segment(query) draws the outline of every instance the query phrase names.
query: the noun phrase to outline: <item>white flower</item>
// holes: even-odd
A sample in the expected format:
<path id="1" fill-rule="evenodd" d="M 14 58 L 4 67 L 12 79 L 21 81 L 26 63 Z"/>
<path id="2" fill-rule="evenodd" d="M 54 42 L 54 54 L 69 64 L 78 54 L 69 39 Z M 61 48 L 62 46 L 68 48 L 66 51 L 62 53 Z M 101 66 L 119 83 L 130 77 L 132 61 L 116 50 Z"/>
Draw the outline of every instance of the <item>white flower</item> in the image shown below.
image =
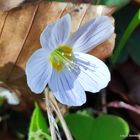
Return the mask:
<path id="1" fill-rule="evenodd" d="M 61 103 L 71 106 L 80 106 L 86 102 L 86 98 L 85 91 L 89 91 L 94 93 L 99 91 L 103 88 L 107 86 L 107 85 L 110 80 L 110 73 L 106 65 L 102 61 L 95 57 L 88 54 L 85 54 L 110 37 L 114 30 L 114 29 L 108 16 L 101 16 L 94 19 L 81 26 L 77 32 L 70 37 L 71 25 L 71 20 L 70 15 L 67 14 L 60 19 L 54 23 L 47 26 L 42 33 L 40 39 L 41 44 L 42 48 L 39 49 L 35 52 L 33 54 L 28 61 L 26 67 L 27 83 L 31 90 L 36 93 L 41 93 L 45 88 L 47 84 L 48 84 L 54 95 Z"/>

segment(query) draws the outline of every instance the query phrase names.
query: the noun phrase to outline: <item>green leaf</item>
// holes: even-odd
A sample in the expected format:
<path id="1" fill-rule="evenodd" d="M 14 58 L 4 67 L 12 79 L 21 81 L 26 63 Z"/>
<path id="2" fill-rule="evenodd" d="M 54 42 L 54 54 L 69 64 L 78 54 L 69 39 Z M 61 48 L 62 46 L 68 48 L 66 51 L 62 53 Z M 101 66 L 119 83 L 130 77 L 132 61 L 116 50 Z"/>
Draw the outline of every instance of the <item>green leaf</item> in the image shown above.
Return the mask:
<path id="1" fill-rule="evenodd" d="M 96 119 L 95 124 L 96 130 L 95 128 L 94 136 L 96 140 L 103 140 L 105 136 L 108 140 L 121 140 L 125 138 L 127 135 L 128 137 L 129 132 L 129 128 L 127 122 L 125 121 L 121 118 L 116 116 L 110 115 L 103 115 L 101 116 L 100 116 Z"/>
<path id="2" fill-rule="evenodd" d="M 77 140 L 90 140 L 88 139 L 92 140 L 93 136 L 92 130 L 94 133 L 94 118 L 93 118 L 90 116 L 83 115 L 79 114 L 70 114 L 66 116 L 65 119 L 70 130 L 72 134 L 76 139 Z"/>
<path id="3" fill-rule="evenodd" d="M 139 42 L 140 38 L 140 28 L 136 30 L 129 40 L 129 47 L 126 48 L 126 50 L 128 54 L 137 65 L 140 65 L 140 52 L 139 54 L 140 50 L 140 46 Z"/>
<path id="4" fill-rule="evenodd" d="M 118 8 L 121 8 L 130 2 L 130 0 L 95 0 L 97 1 L 93 0 L 93 4 L 101 4 L 99 5 L 103 4 L 101 5 L 115 6 Z"/>
<path id="5" fill-rule="evenodd" d="M 0 96 L 0 106 L 2 106 L 5 100 L 5 98 Z"/>
<path id="6" fill-rule="evenodd" d="M 50 140 L 50 136 L 48 134 L 48 127 L 45 119 L 41 111 L 41 110 L 37 104 L 36 102 L 35 107 L 35 108 L 32 115 L 29 129 L 29 140 L 34 140 L 38 138 L 38 140 L 42 140 L 42 137 L 46 139 L 44 140 Z M 37 138 L 34 137 L 36 134 Z"/>
<path id="7" fill-rule="evenodd" d="M 120 57 L 123 50 L 126 45 L 126 44 L 130 38 L 130 37 L 134 31 L 136 27 L 140 24 L 140 8 L 136 13 L 134 17 L 132 19 L 128 26 L 124 32 L 123 36 L 120 38 L 119 43 L 116 48 L 114 54 L 111 58 L 111 62 L 112 64 L 116 64 L 118 62 L 119 58 Z M 119 20 L 121 21 L 120 27 L 121 25 L 121 28 L 123 28 L 123 24 L 122 26 L 123 20 L 122 22 L 120 18 Z M 135 49 L 135 45 L 133 43 L 133 47 L 131 44 L 131 48 L 132 46 L 134 50 Z M 121 15 L 123 15 L 122 12 Z M 128 13 L 128 8 L 127 11 Z M 132 43 L 132 40 L 131 41 Z M 129 42 L 130 44 L 130 41 Z"/>
<path id="8" fill-rule="evenodd" d="M 77 140 L 105 140 L 103 139 L 112 140 L 123 140 L 129 133 L 129 127 L 126 121 L 119 117 L 112 115 L 104 115 L 97 117 L 99 118 L 94 118 L 90 116 L 86 115 L 78 114 L 70 114 L 66 116 L 65 119 L 72 134 L 75 138 Z"/>

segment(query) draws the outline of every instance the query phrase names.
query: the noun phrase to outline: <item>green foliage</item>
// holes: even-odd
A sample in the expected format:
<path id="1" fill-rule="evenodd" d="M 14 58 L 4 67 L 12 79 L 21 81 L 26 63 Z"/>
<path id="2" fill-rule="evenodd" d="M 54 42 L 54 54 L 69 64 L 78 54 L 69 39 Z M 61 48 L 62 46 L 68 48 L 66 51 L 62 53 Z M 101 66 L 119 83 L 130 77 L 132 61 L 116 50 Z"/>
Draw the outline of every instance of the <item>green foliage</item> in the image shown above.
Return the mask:
<path id="1" fill-rule="evenodd" d="M 65 117 L 65 119 L 72 134 L 75 138 L 77 140 L 114 140 L 123 140 L 129 133 L 129 127 L 126 121 L 119 117 L 112 115 L 102 115 L 96 118 L 94 118 L 91 116 L 81 114 L 77 113 L 79 114 L 70 114 Z"/>
<path id="2" fill-rule="evenodd" d="M 130 2 L 130 0 L 92 0 L 93 2 L 93 4 L 101 4 L 111 6 L 116 6 L 117 8 L 121 8 Z"/>
<path id="3" fill-rule="evenodd" d="M 127 52 L 135 63 L 138 65 L 140 65 L 140 28 L 136 30 L 129 39 L 129 45 L 131 46 L 127 47 Z"/>
<path id="4" fill-rule="evenodd" d="M 121 53 L 127 42 L 134 30 L 140 23 L 140 9 L 139 9 L 129 24 L 124 33 L 121 39 L 120 40 L 118 45 L 116 49 L 114 54 L 111 59 L 112 64 L 115 64 L 118 60 Z"/>
<path id="5" fill-rule="evenodd" d="M 5 98 L 0 96 L 0 106 L 2 106 L 5 100 Z"/>
<path id="6" fill-rule="evenodd" d="M 29 136 L 28 140 L 37 140 L 35 139 L 39 140 L 43 140 L 41 139 L 46 140 L 51 140 L 50 136 L 48 134 L 48 127 L 46 123 L 45 119 L 38 105 L 37 104 L 36 102 L 35 107 L 35 108 L 32 115 L 29 129 Z"/>
<path id="7" fill-rule="evenodd" d="M 92 4 L 96 5 L 100 5 L 98 4 L 103 5 L 112 6 L 116 6 L 117 8 L 121 8 L 130 2 L 130 0 L 92 0 Z M 63 2 L 67 2 L 67 0 L 46 0 L 48 1 L 52 1 Z M 74 3 L 79 2 L 83 2 L 80 0 L 71 0 L 71 2 L 76 2 Z M 88 3 L 88 0 L 87 1 Z"/>
<path id="8" fill-rule="evenodd" d="M 116 39 L 116 50 L 114 54 L 111 58 L 111 62 L 115 64 L 116 63 L 121 63 L 127 60 L 129 55 L 137 64 L 140 64 L 140 56 L 138 52 L 139 52 L 140 48 L 139 41 L 140 37 L 139 36 L 140 30 L 140 26 L 138 26 L 140 19 L 140 13 L 139 6 L 135 4 L 132 3 L 130 4 L 118 11 L 113 15 L 115 19 L 115 33 L 117 34 Z M 136 27 L 137 25 L 137 29 Z M 120 46 L 122 47 L 119 47 Z"/>

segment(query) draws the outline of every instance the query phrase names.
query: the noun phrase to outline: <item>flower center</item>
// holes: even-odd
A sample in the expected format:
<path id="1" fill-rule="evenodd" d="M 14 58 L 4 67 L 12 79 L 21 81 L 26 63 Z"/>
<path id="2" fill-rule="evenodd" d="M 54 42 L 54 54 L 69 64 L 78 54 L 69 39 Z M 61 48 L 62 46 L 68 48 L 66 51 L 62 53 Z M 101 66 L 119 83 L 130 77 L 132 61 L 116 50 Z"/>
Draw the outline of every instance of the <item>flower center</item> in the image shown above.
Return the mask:
<path id="1" fill-rule="evenodd" d="M 63 66 L 69 65 L 70 61 L 73 60 L 72 52 L 72 48 L 68 45 L 60 45 L 60 46 L 56 48 L 56 49 L 51 52 L 50 57 L 50 61 L 54 69 L 59 72 L 60 71 L 65 67 Z"/>

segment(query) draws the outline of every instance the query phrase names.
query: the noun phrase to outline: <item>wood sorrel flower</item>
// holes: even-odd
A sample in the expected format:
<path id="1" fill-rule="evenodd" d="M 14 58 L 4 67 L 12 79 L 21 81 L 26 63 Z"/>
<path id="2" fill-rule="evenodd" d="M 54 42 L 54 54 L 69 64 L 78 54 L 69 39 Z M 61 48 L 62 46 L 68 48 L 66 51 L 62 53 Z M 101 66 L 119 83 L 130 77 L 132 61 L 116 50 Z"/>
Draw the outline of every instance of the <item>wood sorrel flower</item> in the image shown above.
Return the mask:
<path id="1" fill-rule="evenodd" d="M 41 93 L 45 88 L 47 84 L 48 84 L 54 95 L 61 103 L 71 106 L 79 106 L 86 102 L 86 98 L 85 91 L 96 92 L 100 91 L 102 88 L 106 87 L 110 79 L 110 73 L 106 65 L 102 61 L 97 58 L 86 53 L 110 37 L 114 30 L 114 29 L 108 16 L 101 16 L 94 19 L 88 22 L 79 28 L 77 32 L 70 36 L 71 26 L 71 20 L 70 15 L 67 14 L 60 19 L 54 23 L 47 26 L 42 33 L 40 39 L 41 44 L 42 48 L 39 49 L 35 52 L 33 54 L 28 61 L 26 67 L 27 82 L 32 91 L 36 93 Z"/>

